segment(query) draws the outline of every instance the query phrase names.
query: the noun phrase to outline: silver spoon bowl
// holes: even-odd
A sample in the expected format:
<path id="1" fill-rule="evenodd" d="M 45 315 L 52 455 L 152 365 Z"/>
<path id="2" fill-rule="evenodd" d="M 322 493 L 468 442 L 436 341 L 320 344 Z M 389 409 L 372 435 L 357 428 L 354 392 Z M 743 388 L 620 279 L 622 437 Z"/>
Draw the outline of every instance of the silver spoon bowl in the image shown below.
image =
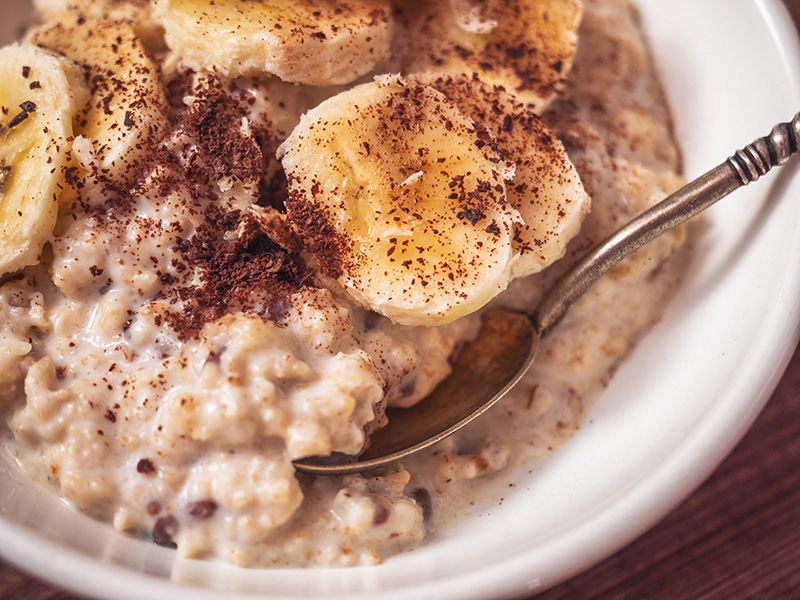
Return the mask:
<path id="1" fill-rule="evenodd" d="M 294 463 L 298 471 L 314 474 L 338 475 L 359 472 L 387 465 L 428 448 L 447 437 L 481 415 L 505 395 L 524 375 L 533 361 L 539 339 L 558 323 L 571 305 L 595 282 L 624 258 L 653 239 L 692 218 L 735 190 L 757 180 L 774 167 L 786 163 L 800 145 L 800 112 L 790 122 L 776 125 L 768 136 L 760 138 L 737 152 L 723 163 L 694 180 L 618 230 L 584 256 L 554 284 L 531 314 L 502 310 L 492 310 L 485 313 L 478 338 L 466 345 L 457 357 L 450 375 L 437 386 L 431 394 L 412 407 L 387 411 L 388 425 L 373 434 L 369 447 L 359 456 L 308 457 Z"/>

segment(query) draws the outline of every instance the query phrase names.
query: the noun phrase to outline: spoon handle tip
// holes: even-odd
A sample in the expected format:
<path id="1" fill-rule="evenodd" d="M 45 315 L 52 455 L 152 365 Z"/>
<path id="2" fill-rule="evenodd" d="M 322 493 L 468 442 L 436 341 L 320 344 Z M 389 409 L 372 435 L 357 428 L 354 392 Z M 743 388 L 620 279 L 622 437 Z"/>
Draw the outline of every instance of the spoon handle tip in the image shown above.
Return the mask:
<path id="1" fill-rule="evenodd" d="M 768 172 L 774 167 L 785 164 L 798 149 L 800 145 L 800 112 L 789 122 L 776 125 L 768 136 L 758 139 L 738 151 L 728 159 L 728 164 L 735 170 L 742 186 L 757 180 Z"/>

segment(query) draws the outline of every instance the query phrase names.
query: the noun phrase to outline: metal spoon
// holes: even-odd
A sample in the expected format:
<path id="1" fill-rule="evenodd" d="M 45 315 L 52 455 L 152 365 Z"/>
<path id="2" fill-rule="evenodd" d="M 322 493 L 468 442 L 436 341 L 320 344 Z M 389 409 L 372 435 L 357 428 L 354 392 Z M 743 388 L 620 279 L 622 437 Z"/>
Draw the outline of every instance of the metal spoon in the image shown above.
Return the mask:
<path id="1" fill-rule="evenodd" d="M 785 164 L 800 146 L 800 112 L 790 122 L 776 125 L 768 136 L 760 138 L 737 152 L 723 163 L 688 184 L 621 228 L 583 257 L 554 284 L 531 315 L 505 310 L 490 310 L 484 315 L 480 335 L 460 352 L 450 375 L 427 397 L 411 408 L 388 410 L 389 424 L 375 433 L 367 450 L 358 457 L 311 457 L 295 462 L 296 469 L 305 473 L 335 475 L 359 472 L 386 465 L 432 446 L 478 417 L 507 393 L 523 376 L 533 361 L 539 338 L 558 323 L 569 307 L 597 280 L 625 257 L 656 237 L 695 216 L 735 190 L 756 180 L 775 166 Z"/>

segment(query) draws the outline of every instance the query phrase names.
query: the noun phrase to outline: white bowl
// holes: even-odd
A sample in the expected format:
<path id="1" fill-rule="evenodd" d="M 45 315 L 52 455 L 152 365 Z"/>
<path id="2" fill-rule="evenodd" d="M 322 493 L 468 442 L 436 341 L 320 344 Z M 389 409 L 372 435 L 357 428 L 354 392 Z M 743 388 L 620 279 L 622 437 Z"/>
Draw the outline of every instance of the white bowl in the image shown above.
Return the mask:
<path id="1" fill-rule="evenodd" d="M 10 460 L 0 458 L 0 556 L 40 577 L 86 596 L 124 600 L 159 598 L 203 600 L 214 598 L 432 598 L 465 600 L 524 596 L 552 585 L 594 564 L 645 531 L 704 480 L 745 432 L 773 390 L 797 342 L 800 331 L 800 183 L 797 160 L 778 172 L 723 201 L 708 212 L 708 224 L 684 283 L 662 322 L 641 344 L 619 372 L 579 433 L 548 461 L 514 475 L 516 487 L 506 487 L 436 535 L 421 549 L 392 558 L 380 566 L 348 569 L 242 570 L 228 565 L 176 559 L 171 551 L 128 537 L 73 511 L 42 487 L 27 480 Z M 779 0 L 637 0 L 673 108 L 689 178 L 699 175 L 800 109 L 800 50 L 790 19 Z M 4 17 L 0 33 L 6 41 L 16 36 L 25 9 L 10 0 L 0 0 Z"/>

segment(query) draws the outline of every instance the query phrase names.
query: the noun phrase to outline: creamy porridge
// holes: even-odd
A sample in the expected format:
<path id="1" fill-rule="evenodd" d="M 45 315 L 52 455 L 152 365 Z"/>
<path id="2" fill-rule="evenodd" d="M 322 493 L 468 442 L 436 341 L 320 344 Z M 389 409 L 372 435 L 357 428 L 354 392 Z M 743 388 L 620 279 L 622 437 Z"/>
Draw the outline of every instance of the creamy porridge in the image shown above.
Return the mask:
<path id="1" fill-rule="evenodd" d="M 422 0 L 258 3 L 37 0 L 38 21 L 22 42 L 0 52 L 3 80 L 0 191 L 0 396 L 9 450 L 31 477 L 48 484 L 79 510 L 190 557 L 223 559 L 244 566 L 373 564 L 416 545 L 478 494 L 477 480 L 495 486 L 516 465 L 544 458 L 573 434 L 623 357 L 658 319 L 677 281 L 686 253 L 682 228 L 667 234 L 621 263 L 588 292 L 542 343 L 536 363 L 517 388 L 486 416 L 433 449 L 386 470 L 340 478 L 298 475 L 292 461 L 308 456 L 358 453 L 384 422 L 386 406 L 408 407 L 421 400 L 449 373 L 451 356 L 477 333 L 484 306 L 528 310 L 572 261 L 609 233 L 680 185 L 680 155 L 671 134 L 670 117 L 628 0 L 556 0 L 502 3 Z"/>

